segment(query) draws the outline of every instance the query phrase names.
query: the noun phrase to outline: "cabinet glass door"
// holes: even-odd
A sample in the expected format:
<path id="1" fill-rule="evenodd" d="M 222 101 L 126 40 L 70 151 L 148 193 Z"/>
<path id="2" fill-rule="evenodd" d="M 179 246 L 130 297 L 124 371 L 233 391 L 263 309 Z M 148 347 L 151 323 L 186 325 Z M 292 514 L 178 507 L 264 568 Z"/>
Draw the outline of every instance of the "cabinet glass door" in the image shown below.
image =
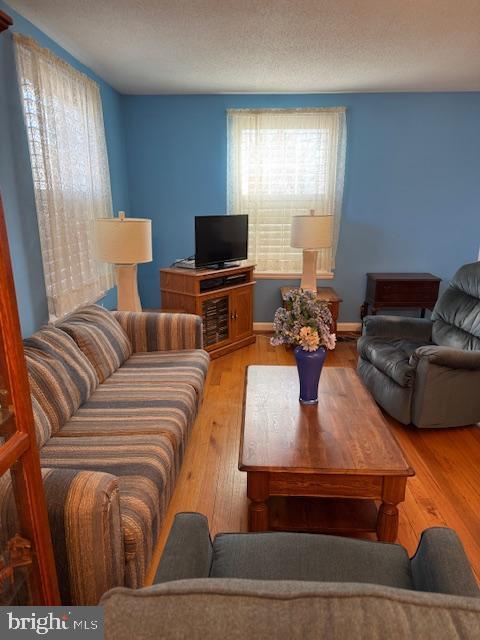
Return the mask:
<path id="1" fill-rule="evenodd" d="M 16 503 L 10 469 L 0 477 L 0 606 L 23 605 L 34 605 L 29 581 L 32 564 L 31 546 L 29 541 L 20 536 Z"/>
<path id="2" fill-rule="evenodd" d="M 222 297 L 210 299 L 203 301 L 202 306 L 203 336 L 203 340 L 204 348 L 228 340 L 229 336 L 229 328 L 228 324 L 229 310 L 229 299 L 227 295 Z"/>
<path id="3" fill-rule="evenodd" d="M 15 422 L 13 418 L 13 412 L 8 390 L 7 382 L 4 375 L 5 369 L 5 356 L 3 346 L 4 345 L 0 344 L 0 448 L 15 432 Z"/>

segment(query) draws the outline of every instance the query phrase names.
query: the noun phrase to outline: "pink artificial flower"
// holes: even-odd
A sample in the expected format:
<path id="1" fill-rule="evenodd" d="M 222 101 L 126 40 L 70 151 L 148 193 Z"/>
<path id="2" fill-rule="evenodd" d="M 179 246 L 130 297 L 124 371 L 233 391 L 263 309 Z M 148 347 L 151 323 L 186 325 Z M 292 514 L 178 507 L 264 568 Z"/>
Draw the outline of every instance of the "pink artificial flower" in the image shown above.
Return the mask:
<path id="1" fill-rule="evenodd" d="M 336 333 L 332 333 L 327 336 L 326 335 L 325 344 L 326 348 L 330 350 L 336 349 L 335 348 L 337 339 L 336 338 Z"/>

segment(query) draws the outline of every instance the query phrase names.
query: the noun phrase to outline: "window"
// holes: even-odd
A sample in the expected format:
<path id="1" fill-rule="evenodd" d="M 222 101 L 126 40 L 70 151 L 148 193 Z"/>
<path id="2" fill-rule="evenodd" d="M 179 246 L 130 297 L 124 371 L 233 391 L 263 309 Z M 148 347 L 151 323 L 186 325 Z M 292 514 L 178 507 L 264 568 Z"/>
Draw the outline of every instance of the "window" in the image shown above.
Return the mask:
<path id="1" fill-rule="evenodd" d="M 50 321 L 61 318 L 79 306 L 98 299 L 114 284 L 111 266 L 97 261 L 95 257 L 93 229 L 95 218 L 112 216 L 111 191 L 100 92 L 95 82 L 28 38 L 14 34 L 18 76 L 29 146 Z"/>
<path id="2" fill-rule="evenodd" d="M 228 214 L 249 214 L 249 258 L 256 263 L 258 272 L 266 274 L 299 274 L 302 270 L 302 250 L 290 248 L 290 232 L 291 220 L 294 215 L 305 215 L 313 208 L 318 215 L 334 215 L 334 247 L 319 251 L 318 273 L 330 273 L 334 267 L 340 220 L 344 173 L 346 134 L 345 112 L 343 108 L 300 110 L 228 110 Z"/>

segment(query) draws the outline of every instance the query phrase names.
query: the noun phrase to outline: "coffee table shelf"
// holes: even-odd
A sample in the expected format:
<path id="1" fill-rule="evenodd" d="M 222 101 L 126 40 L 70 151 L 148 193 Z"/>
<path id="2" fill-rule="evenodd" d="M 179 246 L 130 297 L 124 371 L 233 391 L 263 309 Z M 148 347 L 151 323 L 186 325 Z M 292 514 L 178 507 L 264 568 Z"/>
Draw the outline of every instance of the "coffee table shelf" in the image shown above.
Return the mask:
<path id="1" fill-rule="evenodd" d="M 274 497 L 269 498 L 268 502 L 269 512 L 269 530 L 280 531 L 320 532 L 336 535 L 348 535 L 352 533 L 352 523 L 355 523 L 355 532 L 361 534 L 376 533 L 376 528 L 378 509 L 374 500 L 291 497 Z"/>

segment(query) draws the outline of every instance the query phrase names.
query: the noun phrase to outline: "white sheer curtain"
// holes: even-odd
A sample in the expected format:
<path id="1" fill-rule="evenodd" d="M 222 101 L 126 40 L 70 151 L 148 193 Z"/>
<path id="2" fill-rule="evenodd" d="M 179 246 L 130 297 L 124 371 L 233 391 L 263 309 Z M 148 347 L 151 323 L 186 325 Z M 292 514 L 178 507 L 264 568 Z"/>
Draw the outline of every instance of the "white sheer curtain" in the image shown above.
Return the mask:
<path id="1" fill-rule="evenodd" d="M 249 258 L 257 263 L 257 272 L 269 274 L 299 274 L 302 269 L 302 251 L 290 247 L 290 234 L 291 220 L 294 215 L 305 215 L 313 208 L 318 215 L 334 215 L 334 245 L 332 249 L 319 250 L 318 273 L 330 273 L 334 267 L 340 222 L 344 175 L 346 138 L 345 107 L 322 109 L 228 110 L 228 214 L 249 214 Z"/>
<path id="2" fill-rule="evenodd" d="M 98 84 L 31 39 L 15 34 L 17 70 L 28 138 L 50 318 L 54 320 L 62 317 L 80 305 L 98 299 L 114 284 L 111 266 L 95 260 L 93 231 L 95 218 L 112 216 L 111 192 L 101 100 Z"/>

